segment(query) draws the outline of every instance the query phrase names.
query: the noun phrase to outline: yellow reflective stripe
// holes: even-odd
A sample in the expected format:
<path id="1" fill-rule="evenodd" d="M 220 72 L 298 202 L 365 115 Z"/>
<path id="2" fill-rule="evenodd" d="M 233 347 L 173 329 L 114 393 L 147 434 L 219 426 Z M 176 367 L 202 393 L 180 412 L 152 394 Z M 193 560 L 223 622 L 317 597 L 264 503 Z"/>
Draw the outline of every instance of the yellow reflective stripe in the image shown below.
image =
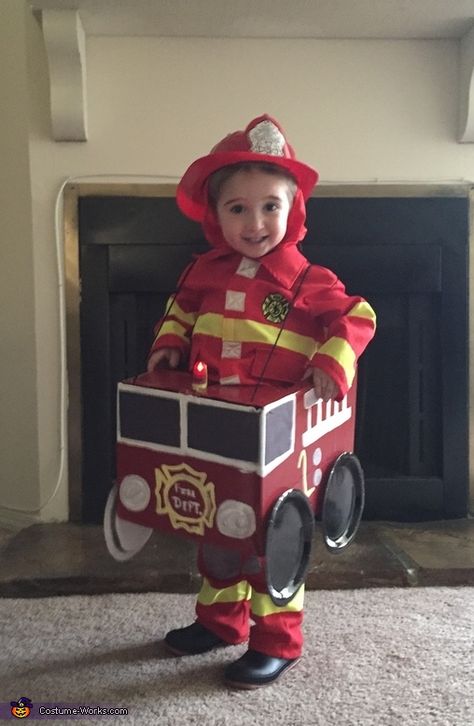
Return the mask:
<path id="1" fill-rule="evenodd" d="M 232 318 L 225 318 L 221 315 L 213 313 L 206 313 L 198 318 L 193 333 L 207 335 L 237 342 L 259 343 L 273 345 L 277 339 L 279 328 L 271 325 L 258 323 L 254 321 Z M 278 346 L 304 355 L 311 359 L 316 352 L 319 345 L 311 337 L 292 332 L 284 329 L 281 334 L 278 342 Z"/>
<path id="2" fill-rule="evenodd" d="M 349 386 L 354 378 L 356 357 L 354 351 L 349 343 L 344 338 L 334 337 L 320 347 L 318 353 L 327 355 L 335 360 L 343 369 Z"/>
<path id="3" fill-rule="evenodd" d="M 180 320 L 180 322 L 184 323 L 190 326 L 194 325 L 198 313 L 190 312 L 192 313 L 186 313 L 180 306 L 175 299 L 173 303 L 170 298 L 167 305 L 166 310 L 168 310 L 168 315 L 172 315 Z"/>
<path id="4" fill-rule="evenodd" d="M 375 313 L 373 309 L 370 304 L 365 301 L 356 304 L 347 314 L 348 316 L 353 317 L 360 317 L 370 319 L 375 323 L 376 317 Z"/>
<path id="5" fill-rule="evenodd" d="M 217 336 L 222 338 L 223 340 L 232 341 L 236 341 L 235 334 L 235 322 L 236 322 L 234 318 L 226 318 L 222 316 L 215 316 L 217 317 L 221 317 L 222 319 L 216 328 L 215 328 Z M 221 332 L 217 332 L 218 330 Z"/>
<path id="6" fill-rule="evenodd" d="M 158 334 L 155 339 L 155 341 L 163 336 L 168 334 L 177 336 L 186 342 L 189 342 L 189 338 L 186 334 L 186 330 L 179 322 L 170 320 L 171 321 L 165 321 L 161 327 Z"/>
<path id="7" fill-rule="evenodd" d="M 289 331 L 284 329 L 282 332 L 278 342 L 278 347 L 283 347 L 293 351 L 304 355 L 310 359 L 314 356 L 320 346 L 313 338 Z"/>
<path id="8" fill-rule="evenodd" d="M 234 585 L 224 589 L 216 589 L 211 586 L 208 580 L 204 577 L 202 586 L 197 599 L 200 604 L 208 606 L 217 603 L 232 603 L 250 599 L 251 589 L 247 581 L 243 580 Z"/>
<path id="9" fill-rule="evenodd" d="M 290 612 L 299 612 L 303 609 L 304 597 L 304 585 L 301 586 L 293 599 L 286 606 L 278 606 L 272 601 L 269 595 L 263 594 L 253 591 L 251 602 L 251 613 L 260 617 L 264 617 L 269 615 Z"/>

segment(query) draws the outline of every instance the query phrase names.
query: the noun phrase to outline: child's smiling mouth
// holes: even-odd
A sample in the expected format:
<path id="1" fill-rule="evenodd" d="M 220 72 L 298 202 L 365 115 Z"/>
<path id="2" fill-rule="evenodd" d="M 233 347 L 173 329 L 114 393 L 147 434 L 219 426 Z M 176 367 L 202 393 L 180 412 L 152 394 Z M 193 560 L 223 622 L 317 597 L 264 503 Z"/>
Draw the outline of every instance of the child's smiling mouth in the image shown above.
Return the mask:
<path id="1" fill-rule="evenodd" d="M 264 242 L 268 239 L 268 235 L 267 235 L 260 237 L 256 238 L 252 237 L 243 237 L 244 242 L 251 244 L 260 244 Z"/>

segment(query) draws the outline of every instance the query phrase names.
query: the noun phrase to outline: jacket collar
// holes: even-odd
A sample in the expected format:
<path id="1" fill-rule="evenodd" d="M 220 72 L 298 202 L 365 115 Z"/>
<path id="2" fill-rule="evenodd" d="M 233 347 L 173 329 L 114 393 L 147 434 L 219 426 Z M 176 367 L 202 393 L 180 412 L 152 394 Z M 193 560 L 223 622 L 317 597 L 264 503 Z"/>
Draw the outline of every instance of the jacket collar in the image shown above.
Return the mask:
<path id="1" fill-rule="evenodd" d="M 305 267 L 309 264 L 307 260 L 295 246 L 288 247 L 284 246 L 282 247 L 278 246 L 268 254 L 259 259 L 259 261 L 269 274 L 280 284 L 289 289 L 292 288 L 296 280 Z"/>
<path id="2" fill-rule="evenodd" d="M 289 290 L 292 288 L 301 272 L 309 265 L 308 261 L 296 246 L 278 246 L 268 254 L 256 260 L 278 284 Z M 227 258 L 237 268 L 244 257 L 228 247 L 224 248 L 222 247 L 208 251 L 205 256 L 208 261 Z"/>

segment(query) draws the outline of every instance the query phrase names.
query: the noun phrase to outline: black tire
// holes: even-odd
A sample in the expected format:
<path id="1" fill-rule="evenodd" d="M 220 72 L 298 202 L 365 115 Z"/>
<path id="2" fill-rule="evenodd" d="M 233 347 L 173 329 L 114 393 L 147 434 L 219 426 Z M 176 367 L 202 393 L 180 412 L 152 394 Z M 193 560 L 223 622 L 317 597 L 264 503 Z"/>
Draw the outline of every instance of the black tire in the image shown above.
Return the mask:
<path id="1" fill-rule="evenodd" d="M 353 540 L 357 533 L 362 516 L 365 500 L 365 488 L 363 471 L 357 457 L 351 453 L 343 453 L 336 460 L 329 475 L 324 496 L 321 519 L 322 523 L 324 540 L 327 548 L 334 553 L 343 551 Z"/>
<path id="2" fill-rule="evenodd" d="M 314 515 L 308 501 L 307 497 L 299 490 L 292 489 L 287 491 L 280 496 L 273 507 L 267 524 L 266 545 L 266 575 L 268 592 L 273 602 L 278 606 L 283 606 L 289 603 L 297 593 L 305 578 L 309 563 L 314 527 Z"/>

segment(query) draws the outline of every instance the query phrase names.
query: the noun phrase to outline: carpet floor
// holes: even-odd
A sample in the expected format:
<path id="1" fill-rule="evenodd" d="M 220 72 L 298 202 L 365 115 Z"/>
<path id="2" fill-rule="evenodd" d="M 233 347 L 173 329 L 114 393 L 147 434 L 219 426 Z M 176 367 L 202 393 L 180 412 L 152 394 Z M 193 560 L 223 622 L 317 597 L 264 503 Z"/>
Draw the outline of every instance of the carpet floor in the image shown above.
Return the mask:
<path id="1" fill-rule="evenodd" d="M 180 658 L 167 655 L 160 640 L 167 630 L 193 621 L 194 596 L 171 594 L 126 594 L 28 599 L 0 599 L 0 698 L 3 718 L 9 714 L 10 701 L 26 696 L 34 703 L 30 722 L 40 703 L 124 707 L 129 715 L 100 718 L 79 718 L 75 723 L 93 723 L 178 725 L 331 726 L 472 726 L 474 722 L 474 587 L 436 587 L 428 588 L 398 588 L 307 592 L 304 623 L 305 649 L 301 662 L 275 685 L 253 691 L 229 691 L 222 682 L 223 667 L 245 651 L 245 646 L 234 646 L 199 656 Z M 73 723 L 62 716 L 55 723 Z"/>

